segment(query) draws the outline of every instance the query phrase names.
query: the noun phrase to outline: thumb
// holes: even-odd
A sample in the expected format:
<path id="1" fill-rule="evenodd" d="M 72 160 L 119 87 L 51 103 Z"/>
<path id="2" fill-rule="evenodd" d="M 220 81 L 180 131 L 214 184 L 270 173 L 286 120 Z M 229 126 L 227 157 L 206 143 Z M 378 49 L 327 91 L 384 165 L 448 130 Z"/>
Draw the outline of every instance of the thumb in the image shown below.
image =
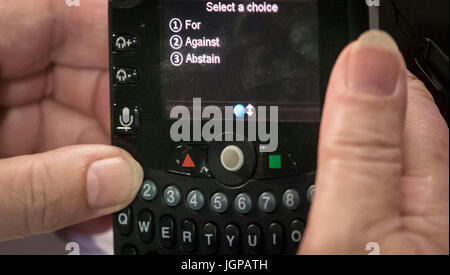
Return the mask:
<path id="1" fill-rule="evenodd" d="M 129 154 L 122 150 L 114 147 L 99 145 L 72 146 L 40 154 L 0 160 L 0 222 L 0 240 L 12 239 L 34 234 L 53 231 L 61 228 L 115 212 L 127 206 L 134 198 L 141 184 L 143 177 L 143 171 L 141 167 Z"/>
<path id="2" fill-rule="evenodd" d="M 399 226 L 401 190 L 402 160 L 402 140 L 405 117 L 407 93 L 406 82 L 406 71 L 403 59 L 395 42 L 388 34 L 378 31 L 369 31 L 345 49 L 336 64 L 330 79 L 321 127 L 316 194 L 311 210 L 308 225 L 300 252 L 315 254 L 319 253 L 344 254 L 363 253 L 367 243 L 379 240 L 376 232 L 386 232 Z"/>

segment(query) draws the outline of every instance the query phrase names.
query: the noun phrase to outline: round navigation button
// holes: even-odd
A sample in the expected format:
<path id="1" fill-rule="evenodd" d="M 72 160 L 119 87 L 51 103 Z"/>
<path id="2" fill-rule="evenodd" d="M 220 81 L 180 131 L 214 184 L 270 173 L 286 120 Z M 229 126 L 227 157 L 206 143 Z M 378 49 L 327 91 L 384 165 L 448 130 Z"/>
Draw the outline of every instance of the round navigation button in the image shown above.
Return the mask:
<path id="1" fill-rule="evenodd" d="M 207 163 L 213 177 L 219 182 L 229 187 L 237 187 L 246 183 L 252 176 L 255 170 L 256 162 L 256 151 L 254 146 L 251 142 L 214 142 L 210 144 L 207 155 Z M 226 140 L 234 136 L 226 136 L 225 133 L 221 140 Z"/>
<path id="2" fill-rule="evenodd" d="M 242 150 L 238 147 L 233 145 L 227 147 L 222 151 L 221 156 L 221 162 L 224 168 L 229 171 L 231 172 L 235 172 L 241 169 L 244 163 L 244 156 Z"/>

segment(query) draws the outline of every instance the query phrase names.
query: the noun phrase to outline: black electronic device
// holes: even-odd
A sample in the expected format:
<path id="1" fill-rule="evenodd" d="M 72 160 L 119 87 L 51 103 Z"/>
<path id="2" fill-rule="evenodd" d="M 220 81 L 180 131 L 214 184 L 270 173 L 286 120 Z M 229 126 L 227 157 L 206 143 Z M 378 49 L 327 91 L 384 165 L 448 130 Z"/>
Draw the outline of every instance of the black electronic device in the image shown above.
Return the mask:
<path id="1" fill-rule="evenodd" d="M 294 254 L 301 241 L 314 188 L 317 146 L 321 109 L 330 71 L 339 53 L 347 43 L 368 26 L 366 1 L 305 0 L 273 1 L 125 0 L 109 0 L 109 21 L 111 77 L 111 122 L 112 144 L 128 150 L 140 163 L 145 170 L 145 178 L 138 196 L 130 206 L 114 215 L 114 241 L 116 254 Z"/>

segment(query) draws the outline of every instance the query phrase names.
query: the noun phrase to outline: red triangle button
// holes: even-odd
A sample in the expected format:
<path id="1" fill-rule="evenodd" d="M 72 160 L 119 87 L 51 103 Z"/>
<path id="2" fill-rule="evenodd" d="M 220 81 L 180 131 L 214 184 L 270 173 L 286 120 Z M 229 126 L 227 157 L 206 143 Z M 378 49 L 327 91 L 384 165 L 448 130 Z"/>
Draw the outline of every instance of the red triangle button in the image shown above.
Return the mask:
<path id="1" fill-rule="evenodd" d="M 182 167 L 187 168 L 194 168 L 195 166 L 195 165 L 191 158 L 189 154 L 188 153 L 182 165 Z"/>

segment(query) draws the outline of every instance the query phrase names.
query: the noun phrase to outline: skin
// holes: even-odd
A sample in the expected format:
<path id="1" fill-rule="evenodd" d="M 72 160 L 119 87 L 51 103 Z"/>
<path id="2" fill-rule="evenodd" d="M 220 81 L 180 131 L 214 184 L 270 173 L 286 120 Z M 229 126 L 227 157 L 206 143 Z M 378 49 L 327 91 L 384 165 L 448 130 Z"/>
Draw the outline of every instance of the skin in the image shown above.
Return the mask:
<path id="1" fill-rule="evenodd" d="M 346 96 L 341 93 L 349 88 L 341 81 L 347 62 L 346 57 L 354 45 L 350 45 L 343 52 L 334 70 L 328 89 L 320 140 L 317 186 L 317 190 L 308 225 L 299 254 L 366 254 L 365 247 L 368 242 L 379 242 L 382 254 L 448 254 L 449 237 L 449 174 L 448 169 L 449 135 L 448 128 L 430 94 L 423 84 L 402 67 L 398 90 L 391 99 L 383 98 L 385 104 L 359 96 Z M 77 199 L 57 206 L 68 208 L 66 212 L 55 211 L 54 203 L 40 197 L 24 196 L 28 181 L 34 182 L 42 175 L 33 168 L 44 152 L 46 167 L 52 167 L 62 161 L 64 155 L 76 156 L 91 152 L 88 160 L 127 154 L 118 149 L 106 146 L 95 147 L 87 146 L 66 147 L 72 145 L 109 143 L 109 82 L 108 69 L 107 0 L 90 0 L 75 8 L 68 8 L 63 1 L 55 0 L 26 1 L 22 0 L 1 0 L 0 6 L 0 137 L 0 175 L 10 175 L 18 166 L 24 176 L 15 176 L 13 183 L 0 180 L 0 217 L 14 224 L 19 233 L 12 233 L 11 228 L 0 227 L 0 239 L 8 239 L 52 231 L 111 213 L 130 202 L 132 197 L 117 206 L 99 211 L 84 210 L 74 211 L 85 204 L 82 193 L 74 195 Z M 102 231 L 110 227 L 110 217 L 76 226 L 76 230 L 87 233 Z M 30 205 L 38 208 L 39 222 L 31 216 L 23 223 L 20 218 L 28 215 Z M 377 54 L 373 49 L 360 54 L 369 58 Z M 380 140 L 374 140 L 373 128 L 383 135 Z M 64 177 L 67 171 L 61 170 L 54 177 Z"/>
<path id="2" fill-rule="evenodd" d="M 420 81 L 406 70 L 403 58 L 396 48 L 396 53 L 373 47 L 361 47 L 361 38 L 343 50 L 336 64 L 330 79 L 321 127 L 316 195 L 311 210 L 306 231 L 299 253 L 304 254 L 367 254 L 366 245 L 375 242 L 379 245 L 381 254 L 449 254 L 449 134 L 448 127 L 435 104 L 431 95 Z M 351 76 L 361 82 L 369 80 L 376 84 L 368 87 L 356 88 L 349 83 Z M 364 37 L 376 35 L 383 38 L 381 47 L 394 42 L 387 34 L 371 32 L 363 35 Z M 397 74 L 392 87 L 387 82 Z"/>
<path id="3" fill-rule="evenodd" d="M 64 1 L 52 0 L 27 1 L 4 0 L 0 1 L 0 35 L 4 38 L 0 43 L 0 106 L 1 110 L 0 131 L 0 156 L 4 158 L 40 153 L 71 145 L 86 144 L 109 144 L 109 91 L 107 17 L 107 1 L 92 0 L 76 8 L 68 8 Z M 110 217 L 103 217 L 100 222 L 91 222 L 84 226 L 79 226 L 77 230 L 88 233 L 102 231 L 111 226 Z M 43 231 L 58 229 L 61 225 L 56 226 L 42 225 Z M 105 150 L 117 150 L 100 148 L 98 158 L 106 155 Z M 15 209 L 1 208 L 8 213 L 14 213 Z M 77 147 L 69 151 L 82 151 L 84 147 Z M 78 216 L 72 223 L 87 218 Z M 25 232 L 24 235 L 38 232 Z"/>

